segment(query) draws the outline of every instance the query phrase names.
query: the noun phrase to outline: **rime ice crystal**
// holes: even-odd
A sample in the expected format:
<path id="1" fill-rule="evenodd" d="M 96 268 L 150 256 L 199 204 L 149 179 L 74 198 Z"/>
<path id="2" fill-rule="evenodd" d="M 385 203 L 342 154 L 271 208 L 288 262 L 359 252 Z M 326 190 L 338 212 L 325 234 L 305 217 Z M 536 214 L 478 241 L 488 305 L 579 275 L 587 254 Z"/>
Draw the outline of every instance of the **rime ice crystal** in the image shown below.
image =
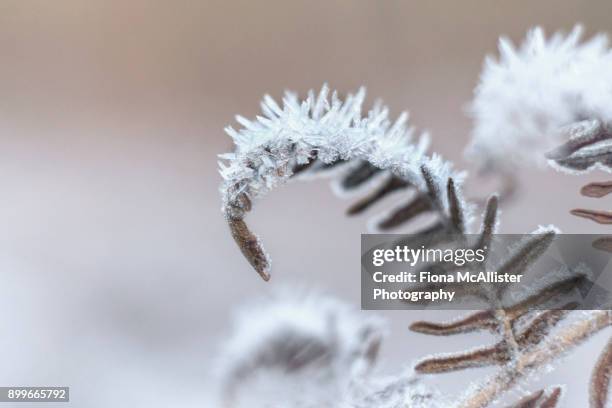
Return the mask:
<path id="1" fill-rule="evenodd" d="M 419 143 L 413 144 L 414 129 L 408 126 L 408 115 L 404 112 L 393 124 L 388 115 L 388 109 L 378 102 L 365 118 L 361 113 L 365 92 L 364 87 L 354 95 L 350 95 L 342 102 L 334 91 L 330 101 L 328 87 L 324 85 L 317 97 L 311 90 L 305 100 L 301 102 L 294 93 L 286 92 L 282 108 L 269 96 L 265 96 L 261 106 L 264 116 L 258 116 L 254 122 L 239 116 L 235 119 L 244 127 L 238 131 L 229 126 L 225 130 L 234 140 L 237 150 L 233 153 L 221 155 L 220 170 L 224 180 L 221 190 L 224 201 L 224 211 L 228 213 L 227 205 L 232 206 L 238 195 L 245 194 L 251 199 L 260 196 L 291 176 L 291 163 L 303 164 L 310 160 L 316 152 L 318 159 L 326 163 L 357 158 L 362 158 L 381 168 L 394 170 L 419 184 L 419 166 L 426 160 L 425 153 L 428 137 L 424 135 Z"/>

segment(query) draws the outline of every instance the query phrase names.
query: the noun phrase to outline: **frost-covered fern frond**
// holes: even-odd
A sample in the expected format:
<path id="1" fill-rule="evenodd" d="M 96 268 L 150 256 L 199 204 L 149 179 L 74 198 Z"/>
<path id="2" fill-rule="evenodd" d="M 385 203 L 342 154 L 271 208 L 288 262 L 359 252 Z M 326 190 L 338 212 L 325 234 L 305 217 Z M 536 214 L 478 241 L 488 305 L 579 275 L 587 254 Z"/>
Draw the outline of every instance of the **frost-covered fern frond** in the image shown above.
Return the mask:
<path id="1" fill-rule="evenodd" d="M 384 321 L 355 309 L 335 299 L 315 294 L 296 294 L 292 292 L 283 292 L 271 298 L 245 307 L 237 317 L 231 338 L 225 345 L 219 359 L 219 368 L 222 395 L 226 405 L 234 407 L 338 407 L 343 400 L 348 397 L 355 382 L 362 382 L 374 364 L 385 330 Z"/>
<path id="2" fill-rule="evenodd" d="M 374 377 L 373 368 L 380 344 L 386 332 L 386 325 L 384 321 L 365 312 L 355 309 L 336 299 L 312 293 L 296 294 L 286 291 L 276 293 L 272 298 L 244 306 L 236 317 L 231 337 L 225 344 L 218 358 L 218 369 L 221 406 L 228 408 L 439 408 L 451 406 L 437 391 L 424 384 L 411 370 L 396 376 Z"/>
<path id="3" fill-rule="evenodd" d="M 413 331 L 429 335 L 450 336 L 479 331 L 488 331 L 498 338 L 496 343 L 450 354 L 442 353 L 427 357 L 414 366 L 416 373 L 428 375 L 480 367 L 499 366 L 500 370 L 498 375 L 483 383 L 479 382 L 469 389 L 466 395 L 457 405 L 462 408 L 481 408 L 488 407 L 517 384 L 591 336 L 612 325 L 608 311 L 571 312 L 578 304 L 572 301 L 572 294 L 589 284 L 589 272 L 578 267 L 555 276 L 545 277 L 540 284 L 521 288 L 518 296 L 507 296 L 512 285 L 495 285 L 469 288 L 453 283 L 428 284 L 424 289 L 429 291 L 444 288 L 455 291 L 458 298 L 476 296 L 488 299 L 491 308 L 479 311 L 446 323 L 423 321 L 414 322 L 409 328 Z M 532 272 L 533 266 L 549 248 L 558 231 L 554 226 L 539 228 L 527 237 L 512 245 L 504 244 L 508 252 L 498 261 L 489 256 L 481 263 L 472 263 L 465 268 L 472 270 L 491 270 L 520 275 Z M 495 247 L 491 239 L 496 227 L 498 213 L 496 195 L 489 199 L 483 218 L 482 231 L 474 248 Z M 608 350 L 603 353 L 591 380 L 592 395 L 604 401 L 609 387 L 609 363 L 612 353 Z M 513 407 L 556 407 L 560 399 L 560 388 L 549 392 L 540 391 L 517 403 Z M 431 265 L 431 270 L 445 271 L 446 264 Z M 564 323 L 569 316 L 577 316 L 579 324 Z M 606 404 L 594 405 L 603 408 Z"/>
<path id="4" fill-rule="evenodd" d="M 267 94 L 261 104 L 263 115 L 252 121 L 237 115 L 236 120 L 244 127 L 238 131 L 229 126 L 225 130 L 233 139 L 236 147 L 235 152 L 219 156 L 227 161 L 220 163 L 221 173 L 225 181 L 221 189 L 224 201 L 224 210 L 231 215 L 241 210 L 233 206 L 239 195 L 246 194 L 252 199 L 260 196 L 272 189 L 275 185 L 291 176 L 293 166 L 308 163 L 315 153 L 318 159 L 328 164 L 340 160 L 362 158 L 380 167 L 394 169 L 411 179 L 415 183 L 423 185 L 418 173 L 428 143 L 426 135 L 415 146 L 412 139 L 414 130 L 407 126 L 408 115 L 404 113 L 393 124 L 388 117 L 388 109 L 379 103 L 364 117 L 361 112 L 366 90 L 362 88 L 354 95 L 349 95 L 343 102 L 334 91 L 330 100 L 328 87 L 324 85 L 317 97 L 312 90 L 304 101 L 300 101 L 295 93 L 287 92 L 284 98 L 282 108 Z"/>
<path id="5" fill-rule="evenodd" d="M 327 86 L 323 86 L 317 97 L 312 90 L 303 102 L 293 93 L 286 93 L 282 107 L 267 95 L 262 102 L 263 115 L 252 122 L 238 115 L 237 121 L 244 127 L 238 131 L 230 127 L 225 129 L 235 142 L 235 152 L 221 155 L 220 170 L 224 180 L 221 187 L 222 208 L 235 240 L 250 263 L 265 280 L 269 279 L 270 261 L 258 239 L 248 228 L 243 219 L 251 208 L 253 199 L 261 196 L 299 171 L 315 172 L 339 165 L 345 165 L 351 171 L 341 183 L 343 189 L 351 190 L 371 179 L 382 180 L 382 184 L 375 192 L 348 210 L 352 214 L 360 212 L 391 192 L 411 187 L 417 191 L 416 197 L 405 206 L 390 214 L 378 223 L 381 229 L 393 228 L 420 213 L 431 211 L 438 215 L 441 223 L 435 231 L 451 232 L 458 228 L 463 230 L 469 218 L 468 208 L 462 200 L 460 188 L 464 175 L 453 170 L 452 165 L 436 155 L 427 156 L 428 136 L 424 135 L 415 141 L 413 128 L 408 125 L 408 115 L 404 113 L 393 123 L 389 118 L 387 108 L 378 102 L 364 117 L 361 110 L 365 95 L 364 88 L 342 101 L 334 91 L 331 95 Z M 462 225 L 452 226 L 450 212 L 458 209 L 452 207 L 460 207 Z M 451 203 L 446 193 L 448 181 L 452 180 L 453 197 L 458 203 Z"/>
<path id="6" fill-rule="evenodd" d="M 577 26 L 567 35 L 558 32 L 547 39 L 542 29 L 538 27 L 528 31 L 525 41 L 516 49 L 508 39 L 502 38 L 499 43 L 499 58 L 487 57 L 470 108 L 470 113 L 474 120 L 472 139 L 467 151 L 468 156 L 481 165 L 502 168 L 525 162 L 543 162 L 543 153 L 566 136 L 559 128 L 584 119 L 596 119 L 607 121 L 612 120 L 612 54 L 608 47 L 607 37 L 601 34 L 581 43 L 582 28 Z"/>

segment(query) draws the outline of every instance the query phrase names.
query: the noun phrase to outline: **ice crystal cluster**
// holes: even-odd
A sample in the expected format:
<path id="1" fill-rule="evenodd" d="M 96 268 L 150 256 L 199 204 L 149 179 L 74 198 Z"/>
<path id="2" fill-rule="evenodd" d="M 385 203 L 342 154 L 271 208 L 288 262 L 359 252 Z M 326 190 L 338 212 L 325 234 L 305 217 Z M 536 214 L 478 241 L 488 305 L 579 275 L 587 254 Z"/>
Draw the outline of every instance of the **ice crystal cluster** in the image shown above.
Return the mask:
<path id="1" fill-rule="evenodd" d="M 235 408 L 246 407 L 313 408 L 317 407 L 350 408 L 374 407 L 378 408 L 437 407 L 435 393 L 409 375 L 386 378 L 373 378 L 371 372 L 386 329 L 384 321 L 364 314 L 335 299 L 316 294 L 297 294 L 290 292 L 281 292 L 268 299 L 243 308 L 236 318 L 232 336 L 226 343 L 219 359 L 220 398 L 223 406 Z"/>
<path id="2" fill-rule="evenodd" d="M 243 194 L 252 199 L 260 196 L 291 176 L 293 164 L 306 164 L 316 154 L 317 159 L 330 164 L 337 160 L 363 159 L 385 169 L 390 169 L 409 179 L 417 185 L 423 185 L 419 170 L 421 164 L 428 161 L 440 162 L 439 158 L 430 158 L 425 155 L 429 137 L 425 134 L 413 145 L 414 128 L 408 127 L 408 115 L 404 112 L 393 124 L 389 118 L 389 110 L 378 102 L 366 116 L 361 115 L 366 90 L 362 88 L 354 95 L 348 95 L 344 101 L 339 98 L 337 92 L 333 92 L 330 99 L 328 86 L 323 86 L 317 97 L 311 90 L 305 100 L 300 101 L 295 93 L 287 92 L 284 98 L 282 108 L 267 94 L 261 104 L 263 115 L 252 121 L 237 115 L 236 120 L 244 127 L 237 131 L 230 126 L 225 129 L 235 142 L 235 152 L 221 155 L 226 162 L 220 162 L 221 173 L 224 179 L 221 189 L 225 214 L 233 215 L 241 209 L 234 207 L 238 197 Z M 440 171 L 450 172 L 448 166 L 441 166 Z"/>
<path id="3" fill-rule="evenodd" d="M 543 30 L 538 27 L 529 31 L 525 40 L 520 46 L 516 47 L 506 38 L 501 38 L 499 44 L 499 58 L 487 57 L 470 108 L 470 112 L 474 120 L 472 139 L 467 151 L 469 157 L 484 167 L 507 167 L 517 163 L 543 163 L 543 153 L 568 136 L 560 128 L 585 119 L 596 119 L 605 122 L 612 120 L 612 57 L 606 35 L 599 34 L 581 43 L 582 27 L 576 26 L 568 35 L 558 32 L 547 39 Z"/>

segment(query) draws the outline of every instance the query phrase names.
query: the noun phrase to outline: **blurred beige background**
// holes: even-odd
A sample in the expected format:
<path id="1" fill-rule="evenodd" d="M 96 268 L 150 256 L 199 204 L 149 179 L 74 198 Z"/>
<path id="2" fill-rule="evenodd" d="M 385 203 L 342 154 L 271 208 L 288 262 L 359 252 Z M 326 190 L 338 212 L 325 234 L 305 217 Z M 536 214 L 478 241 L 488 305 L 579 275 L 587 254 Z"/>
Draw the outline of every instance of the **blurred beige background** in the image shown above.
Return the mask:
<path id="1" fill-rule="evenodd" d="M 232 241 L 220 213 L 216 155 L 232 148 L 222 129 L 238 113 L 252 118 L 264 93 L 278 97 L 285 88 L 302 92 L 326 82 L 344 93 L 366 84 L 370 101 L 381 96 L 396 113 L 408 108 L 415 126 L 432 131 L 435 150 L 469 170 L 461 155 L 472 125 L 463 110 L 470 99 L 485 54 L 495 52 L 499 34 L 519 40 L 530 26 L 541 24 L 550 32 L 584 22 L 588 33 L 612 30 L 610 1 L 216 1 L 4 1 L 0 2 L 0 317 L 0 385 L 71 385 L 74 407 L 206 407 L 211 359 L 230 327 L 231 310 L 238 304 L 276 287 L 291 284 L 320 288 L 357 304 L 359 299 L 359 234 L 365 231 L 365 217 L 347 220 L 342 214 L 348 203 L 333 196 L 325 182 L 295 183 L 276 191 L 260 203 L 250 221 L 274 257 L 273 281 L 265 285 L 246 263 Z M 585 233 L 605 230 L 567 213 L 574 206 L 607 208 L 609 201 L 584 199 L 577 193 L 586 180 L 603 176 L 569 177 L 544 170 L 526 169 L 522 200 L 504 209 L 502 232 L 528 232 L 540 224 L 554 223 L 566 232 Z M 411 312 L 388 312 L 393 327 L 382 354 L 381 371 L 396 372 L 415 358 L 439 350 L 459 350 L 485 338 L 432 339 L 408 333 L 408 323 L 424 316 Z M 587 375 L 608 333 L 591 341 L 538 383 L 560 382 L 569 384 L 568 407 L 585 406 Z M 432 378 L 453 393 L 464 388 L 466 374 Z M 471 372 L 473 379 L 488 373 L 485 369 Z M 443 319 L 455 314 L 438 312 L 433 318 Z"/>

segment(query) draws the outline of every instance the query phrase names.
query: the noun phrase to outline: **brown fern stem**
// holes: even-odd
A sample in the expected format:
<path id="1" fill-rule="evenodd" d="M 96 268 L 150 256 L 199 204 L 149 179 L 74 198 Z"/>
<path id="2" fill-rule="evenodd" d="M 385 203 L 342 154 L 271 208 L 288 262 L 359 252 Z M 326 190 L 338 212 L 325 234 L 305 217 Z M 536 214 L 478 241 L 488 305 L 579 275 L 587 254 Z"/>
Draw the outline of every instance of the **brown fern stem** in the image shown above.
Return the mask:
<path id="1" fill-rule="evenodd" d="M 604 350 L 599 358 L 591 376 L 590 387 L 590 408 L 605 408 L 609 398 L 608 398 L 610 383 L 610 377 L 612 374 L 612 337 L 608 342 Z"/>

